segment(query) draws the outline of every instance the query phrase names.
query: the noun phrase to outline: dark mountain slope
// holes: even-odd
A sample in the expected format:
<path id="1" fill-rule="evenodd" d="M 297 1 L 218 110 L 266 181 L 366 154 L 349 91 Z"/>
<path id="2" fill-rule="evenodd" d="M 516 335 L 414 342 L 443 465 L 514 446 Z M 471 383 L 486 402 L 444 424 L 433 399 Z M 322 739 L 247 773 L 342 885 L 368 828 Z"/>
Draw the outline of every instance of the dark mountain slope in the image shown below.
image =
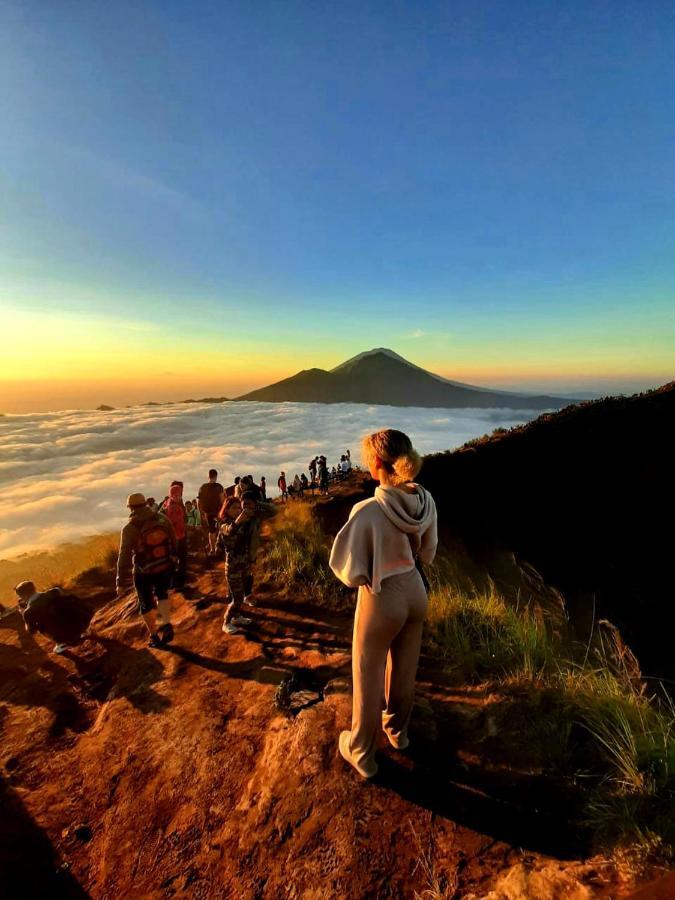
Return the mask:
<path id="1" fill-rule="evenodd" d="M 530 396 L 497 391 L 490 391 L 443 379 L 416 366 L 389 350 L 380 349 L 362 354 L 329 372 L 321 369 L 304 370 L 289 378 L 242 396 L 238 400 L 277 402 L 321 402 L 326 403 L 345 402 L 388 405 L 457 408 L 488 408 L 501 407 L 523 409 L 558 409 L 572 401 L 546 396 Z"/>
<path id="2" fill-rule="evenodd" d="M 534 565 L 548 582 L 564 592 L 574 622 L 590 628 L 595 598 L 595 619 L 608 617 L 617 627 L 648 673 L 675 677 L 673 646 L 675 611 L 672 564 L 674 556 L 675 382 L 647 394 L 599 400 L 547 415 L 512 431 L 474 442 L 454 452 L 427 457 L 420 480 L 436 495 L 440 515 L 446 525 L 461 534 L 477 552 L 508 548 Z"/>

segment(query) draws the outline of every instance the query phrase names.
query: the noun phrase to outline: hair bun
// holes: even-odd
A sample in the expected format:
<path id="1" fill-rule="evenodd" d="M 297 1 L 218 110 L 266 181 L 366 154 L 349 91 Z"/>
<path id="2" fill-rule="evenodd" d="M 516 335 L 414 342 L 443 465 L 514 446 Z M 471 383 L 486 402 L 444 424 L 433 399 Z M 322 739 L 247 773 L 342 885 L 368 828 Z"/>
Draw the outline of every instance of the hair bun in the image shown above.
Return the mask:
<path id="1" fill-rule="evenodd" d="M 410 451 L 399 456 L 393 463 L 393 468 L 395 473 L 401 480 L 406 482 L 414 480 L 421 468 L 422 462 L 418 453 L 413 448 Z"/>

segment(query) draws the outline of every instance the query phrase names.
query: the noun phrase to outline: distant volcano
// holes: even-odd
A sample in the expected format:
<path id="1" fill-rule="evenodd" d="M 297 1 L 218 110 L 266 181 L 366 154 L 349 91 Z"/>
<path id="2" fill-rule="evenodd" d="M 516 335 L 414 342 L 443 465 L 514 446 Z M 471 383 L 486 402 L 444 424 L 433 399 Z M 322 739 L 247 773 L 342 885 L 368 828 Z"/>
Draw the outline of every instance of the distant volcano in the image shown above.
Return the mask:
<path id="1" fill-rule="evenodd" d="M 533 396 L 486 389 L 448 380 L 425 370 L 408 361 L 393 351 L 385 348 L 376 348 L 353 357 L 330 371 L 317 368 L 301 371 L 295 375 L 237 398 L 243 401 L 336 403 L 343 402 L 400 406 L 455 408 L 477 408 L 558 409 L 576 401 L 550 396 Z"/>

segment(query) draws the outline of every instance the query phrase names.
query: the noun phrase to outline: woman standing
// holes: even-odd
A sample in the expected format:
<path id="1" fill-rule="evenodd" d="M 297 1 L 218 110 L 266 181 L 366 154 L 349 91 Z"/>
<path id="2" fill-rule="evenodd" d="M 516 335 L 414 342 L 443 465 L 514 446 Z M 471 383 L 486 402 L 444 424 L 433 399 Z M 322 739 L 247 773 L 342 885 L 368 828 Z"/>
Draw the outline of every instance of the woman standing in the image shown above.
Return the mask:
<path id="1" fill-rule="evenodd" d="M 421 467 L 421 461 L 408 436 L 399 431 L 388 429 L 367 436 L 363 441 L 363 457 L 373 477 L 380 482 L 373 497 L 354 505 L 348 521 L 335 538 L 329 564 L 339 579 L 349 587 L 359 587 L 354 625 L 352 655 L 353 693 L 352 728 L 339 734 L 339 749 L 342 756 L 364 777 L 373 777 L 377 771 L 375 759 L 378 733 L 382 727 L 391 745 L 400 750 L 408 746 L 407 728 L 413 702 L 415 679 L 428 600 L 425 586 L 416 562 L 432 563 L 437 548 L 437 524 L 435 504 L 430 494 L 413 480 Z"/>

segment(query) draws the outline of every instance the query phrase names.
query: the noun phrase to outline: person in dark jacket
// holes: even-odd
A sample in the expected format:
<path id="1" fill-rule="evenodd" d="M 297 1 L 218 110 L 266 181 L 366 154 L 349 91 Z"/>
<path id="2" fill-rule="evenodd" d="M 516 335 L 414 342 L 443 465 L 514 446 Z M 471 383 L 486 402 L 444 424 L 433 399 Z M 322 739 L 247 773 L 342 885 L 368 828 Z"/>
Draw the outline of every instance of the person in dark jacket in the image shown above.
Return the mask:
<path id="1" fill-rule="evenodd" d="M 170 621 L 170 603 L 168 595 L 174 568 L 174 556 L 176 549 L 176 539 L 170 521 L 148 508 L 144 496 L 138 492 L 128 496 L 127 505 L 130 511 L 129 521 L 122 527 L 117 572 L 117 597 L 123 596 L 134 586 L 136 591 L 139 609 L 150 635 L 149 646 L 159 647 L 173 640 L 173 628 Z"/>
<path id="2" fill-rule="evenodd" d="M 91 621 L 92 613 L 80 599 L 56 587 L 44 592 L 39 592 L 32 581 L 23 581 L 14 588 L 19 599 L 18 608 L 23 618 L 26 630 L 30 633 L 39 632 L 55 641 L 54 652 L 59 654 L 71 646 L 79 644 L 85 635 Z"/>

